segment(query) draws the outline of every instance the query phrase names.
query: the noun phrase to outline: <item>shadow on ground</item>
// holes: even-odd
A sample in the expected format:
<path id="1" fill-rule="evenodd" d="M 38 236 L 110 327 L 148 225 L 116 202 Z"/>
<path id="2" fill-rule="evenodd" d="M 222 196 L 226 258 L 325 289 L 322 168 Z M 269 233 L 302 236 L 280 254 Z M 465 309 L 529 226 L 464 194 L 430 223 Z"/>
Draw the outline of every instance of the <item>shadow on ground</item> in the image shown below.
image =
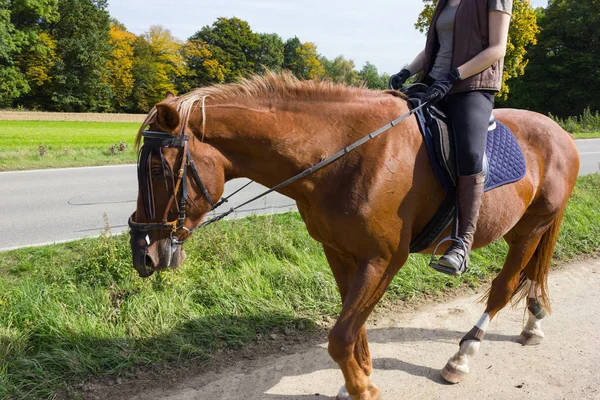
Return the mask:
<path id="1" fill-rule="evenodd" d="M 234 355 L 237 361 L 224 367 L 218 364 L 219 359 L 191 366 L 196 375 L 187 373 L 182 377 L 179 373 L 174 380 L 170 375 L 164 379 L 154 376 L 151 381 L 133 381 L 92 392 L 85 398 L 94 399 L 109 398 L 124 399 L 148 399 L 152 398 L 185 399 L 203 399 L 204 388 L 212 400 L 236 398 L 243 393 L 244 399 L 290 400 L 295 399 L 311 399 L 322 400 L 335 398 L 318 393 L 307 387 L 306 393 L 289 395 L 268 393 L 283 383 L 296 381 L 301 378 L 306 380 L 308 375 L 327 370 L 338 370 L 338 366 L 331 360 L 327 352 L 325 331 L 321 331 L 308 339 L 284 352 L 252 356 L 252 346 L 242 349 L 240 354 Z M 458 344 L 465 332 L 440 329 L 407 328 L 374 328 L 369 330 L 369 343 L 374 344 L 422 342 L 445 342 Z M 375 370 L 398 371 L 425 379 L 440 385 L 446 385 L 439 375 L 439 365 L 417 365 L 398 358 L 374 358 L 373 363 Z M 497 334 L 488 334 L 485 340 L 516 342 L 516 336 Z M 306 355 L 302 365 L 295 364 L 286 358 L 299 352 Z M 219 381 L 225 373 L 236 376 L 235 380 L 224 385 Z M 189 322 L 195 326 L 202 324 L 201 320 Z M 339 372 L 339 385 L 343 384 L 341 372 Z M 249 354 L 253 359 L 247 359 L 246 350 Z"/>

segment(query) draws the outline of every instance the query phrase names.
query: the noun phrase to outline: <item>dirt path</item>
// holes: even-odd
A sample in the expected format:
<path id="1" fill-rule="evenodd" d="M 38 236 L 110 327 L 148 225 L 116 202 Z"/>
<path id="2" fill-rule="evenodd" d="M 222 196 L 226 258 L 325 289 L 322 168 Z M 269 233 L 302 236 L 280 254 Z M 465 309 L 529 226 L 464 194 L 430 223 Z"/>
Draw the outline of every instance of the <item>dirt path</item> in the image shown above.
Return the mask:
<path id="1" fill-rule="evenodd" d="M 523 320 L 523 308 L 503 310 L 492 323 L 479 353 L 471 362 L 471 375 L 460 385 L 447 385 L 440 380 L 439 370 L 457 349 L 459 340 L 479 318 L 484 306 L 476 301 L 480 295 L 476 293 L 441 304 L 426 306 L 417 311 L 398 313 L 384 311 L 375 316 L 368 332 L 375 369 L 373 376 L 385 399 L 600 399 L 600 269 L 600 260 L 588 260 L 565 267 L 550 276 L 550 285 L 554 313 L 543 321 L 542 327 L 547 337 L 541 346 L 523 347 L 516 342 Z M 140 382 L 125 383 L 111 389 L 112 395 L 129 399 L 162 399 L 179 400 L 200 399 L 223 400 L 244 399 L 290 400 L 295 399 L 333 399 L 342 383 L 342 375 L 327 354 L 325 340 L 321 332 L 318 344 L 305 343 L 294 349 L 294 354 L 273 355 L 250 360 L 244 359 L 221 371 L 207 371 L 196 376 L 183 379 L 169 378 L 168 382 L 145 391 Z M 89 398 L 103 395 L 97 392 Z"/>
<path id="2" fill-rule="evenodd" d="M 23 111 L 12 111 L 0 110 L 0 120 L 21 121 L 25 120 L 28 121 L 65 121 L 88 122 L 123 122 L 142 123 L 147 115 L 145 114 L 127 114 L 105 113 L 71 113 L 49 112 Z"/>

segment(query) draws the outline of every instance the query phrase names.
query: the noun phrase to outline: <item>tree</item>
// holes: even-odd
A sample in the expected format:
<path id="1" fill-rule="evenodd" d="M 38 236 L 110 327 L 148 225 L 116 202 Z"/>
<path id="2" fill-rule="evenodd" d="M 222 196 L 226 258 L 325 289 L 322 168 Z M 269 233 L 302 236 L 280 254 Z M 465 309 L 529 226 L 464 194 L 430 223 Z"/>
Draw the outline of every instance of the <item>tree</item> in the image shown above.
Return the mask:
<path id="1" fill-rule="evenodd" d="M 315 79 L 323 76 L 325 72 L 324 68 L 319 60 L 316 44 L 310 42 L 306 42 L 301 47 L 296 49 L 301 63 L 297 67 L 300 73 L 299 77 L 302 79 Z"/>
<path id="2" fill-rule="evenodd" d="M 298 53 L 297 49 L 301 48 L 302 44 L 298 37 L 295 36 L 294 38 L 291 38 L 286 41 L 284 47 L 284 53 L 283 68 L 291 71 L 298 76 L 295 70 L 302 62 Z"/>
<path id="3" fill-rule="evenodd" d="M 106 67 L 109 73 L 108 81 L 114 95 L 112 107 L 115 111 L 122 111 L 128 108 L 128 102 L 130 99 L 134 88 L 133 65 L 135 35 L 127 31 L 122 25 L 117 22 L 112 22 L 110 30 L 110 43 L 112 47 L 112 53 L 111 57 L 108 61 Z"/>
<path id="4" fill-rule="evenodd" d="M 357 86 L 361 85 L 362 81 L 358 73 L 355 69 L 354 61 L 346 59 L 341 55 L 330 61 L 323 57 L 321 58 L 321 62 L 325 70 L 325 76 L 327 77 L 336 83 L 342 83 L 348 85 Z"/>
<path id="5" fill-rule="evenodd" d="M 384 73 L 380 75 L 380 78 L 382 89 L 389 89 L 389 85 L 390 75 L 389 73 Z"/>
<path id="6" fill-rule="evenodd" d="M 157 65 L 153 56 L 151 46 L 144 37 L 136 37 L 133 45 L 134 53 L 132 74 L 134 79 L 134 86 L 132 94 L 132 101 L 134 105 L 134 110 L 138 112 L 148 112 L 155 104 L 161 100 L 154 89 L 157 84 Z"/>
<path id="7" fill-rule="evenodd" d="M 18 64 L 21 70 L 24 74 L 30 87 L 40 87 L 52 81 L 51 70 L 57 60 L 56 51 L 56 42 L 47 31 L 38 33 L 34 43 L 27 48 L 22 50 L 17 59 Z"/>
<path id="8" fill-rule="evenodd" d="M 360 78 L 366 85 L 370 89 L 387 89 L 389 77 L 383 83 L 381 75 L 380 77 L 377 67 L 369 62 L 366 63 L 358 74 Z"/>
<path id="9" fill-rule="evenodd" d="M 107 0 L 58 0 L 58 9 L 60 18 L 57 22 L 50 25 L 49 29 L 56 41 L 56 53 L 57 59 L 52 68 L 53 79 L 50 85 L 46 85 L 40 95 L 45 97 L 49 103 L 46 107 L 62 111 L 105 111 L 110 109 L 111 105 L 112 92 L 108 82 L 107 63 L 111 56 L 112 50 L 110 43 L 110 16 L 106 10 Z"/>
<path id="10" fill-rule="evenodd" d="M 262 72 L 265 68 L 269 70 L 276 71 L 281 70 L 284 62 L 284 52 L 285 46 L 281 38 L 276 34 L 258 34 L 258 42 L 256 51 L 253 57 L 253 60 L 256 72 Z"/>
<path id="11" fill-rule="evenodd" d="M 298 38 L 294 37 L 286 41 L 284 48 L 284 58 L 283 67 L 289 70 L 300 79 L 313 79 L 321 77 L 325 74 L 325 70 L 323 66 L 315 44 L 308 42 L 302 44 Z"/>
<path id="12" fill-rule="evenodd" d="M 505 59 L 504 62 L 503 79 L 501 92 L 503 100 L 507 98 L 510 90 L 507 84 L 509 79 L 518 77 L 524 75 L 528 61 L 525 57 L 527 53 L 527 46 L 534 45 L 538 42 L 536 38 L 540 30 L 537 23 L 537 17 L 535 12 L 531 7 L 529 0 L 517 0 L 513 2 L 513 13 L 510 26 Z"/>
<path id="13" fill-rule="evenodd" d="M 539 32 L 539 28 L 537 24 L 536 15 L 530 4 L 529 0 L 513 0 L 513 9 L 509 33 L 506 56 L 504 61 L 503 84 L 502 82 L 501 97 L 506 98 L 509 92 L 509 88 L 506 82 L 508 79 L 517 77 L 523 75 L 527 64 L 527 59 L 525 58 L 527 45 L 536 44 L 536 36 Z M 431 23 L 437 2 L 434 0 L 423 0 L 424 8 L 415 24 L 415 28 L 423 33 L 427 32 Z"/>
<path id="14" fill-rule="evenodd" d="M 223 66 L 223 72 L 225 75 L 225 81 L 230 82 L 235 80 L 239 77 L 251 72 L 255 71 L 255 58 L 259 45 L 259 35 L 252 32 L 248 23 L 238 18 L 224 18 L 220 17 L 212 26 L 205 26 L 190 38 L 190 41 L 198 41 L 206 44 L 205 45 L 219 65 Z"/>
<path id="15" fill-rule="evenodd" d="M 188 40 L 181 50 L 186 70 L 183 78 L 178 83 L 180 90 L 186 92 L 196 87 L 200 87 L 212 84 L 224 82 L 227 71 L 225 67 L 215 58 L 209 48 L 208 44 L 197 39 Z"/>
<path id="16" fill-rule="evenodd" d="M 42 85 L 50 80 L 50 69 L 55 60 L 55 42 L 49 33 L 45 31 L 47 25 L 58 20 L 58 11 L 57 0 L 0 0 L 0 104 L 8 106 L 16 99 L 30 92 L 34 88 Z"/>
<path id="17" fill-rule="evenodd" d="M 424 8 L 419 15 L 417 21 L 414 26 L 418 30 L 422 33 L 427 33 L 427 32 L 432 21 L 435 10 L 437 4 L 437 0 L 423 0 Z"/>
<path id="18" fill-rule="evenodd" d="M 167 91 L 171 91 L 177 93 L 176 83 L 184 76 L 186 71 L 185 64 L 181 51 L 182 47 L 182 43 L 173 37 L 170 30 L 166 29 L 161 26 L 151 26 L 148 32 L 143 35 L 146 40 L 149 44 L 155 65 L 155 71 L 156 75 L 155 79 L 156 85 L 155 91 L 157 96 L 163 97 L 159 101 L 162 99 Z"/>
<path id="19" fill-rule="evenodd" d="M 562 117 L 578 115 L 588 106 L 592 111 L 600 109 L 600 93 L 597 89 L 600 85 L 600 28 L 600 0 L 552 0 L 546 9 L 537 9 L 541 31 L 538 44 L 529 48 L 530 63 L 524 76 L 512 83 L 511 97 L 505 105 L 530 109 L 544 113 L 550 113 Z"/>
<path id="20" fill-rule="evenodd" d="M 0 106 L 5 106 L 10 105 L 13 99 L 19 96 L 25 91 L 29 89 L 25 78 L 15 65 L 14 56 L 18 48 L 18 43 L 15 37 L 15 29 L 10 19 L 11 13 L 9 8 L 10 4 L 9 0 L 0 0 Z"/>
<path id="21" fill-rule="evenodd" d="M 170 31 L 160 26 L 151 26 L 148 32 L 136 38 L 133 44 L 133 71 L 134 85 L 132 97 L 132 102 L 136 111 L 147 112 L 157 103 L 164 100 L 166 91 L 177 92 L 182 86 L 181 82 L 185 79 L 186 67 L 181 43 L 173 37 Z"/>

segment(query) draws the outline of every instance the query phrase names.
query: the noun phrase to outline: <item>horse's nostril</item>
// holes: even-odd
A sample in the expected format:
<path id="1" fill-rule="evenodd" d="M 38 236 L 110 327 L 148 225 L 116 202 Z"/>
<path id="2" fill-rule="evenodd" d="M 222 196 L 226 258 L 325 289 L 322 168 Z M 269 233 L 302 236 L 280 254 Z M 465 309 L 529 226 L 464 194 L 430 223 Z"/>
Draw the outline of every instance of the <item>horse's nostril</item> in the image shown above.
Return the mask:
<path id="1" fill-rule="evenodd" d="M 145 267 L 149 267 L 150 269 L 154 269 L 154 264 L 152 258 L 147 254 L 146 253 L 144 261 L 144 265 Z"/>

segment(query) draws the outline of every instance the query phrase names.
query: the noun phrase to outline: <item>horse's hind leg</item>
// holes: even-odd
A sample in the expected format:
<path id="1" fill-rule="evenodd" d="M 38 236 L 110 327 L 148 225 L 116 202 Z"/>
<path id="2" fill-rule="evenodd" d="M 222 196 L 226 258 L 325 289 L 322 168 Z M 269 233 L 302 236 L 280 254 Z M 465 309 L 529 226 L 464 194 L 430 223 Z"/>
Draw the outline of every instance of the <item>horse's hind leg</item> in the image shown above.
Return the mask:
<path id="1" fill-rule="evenodd" d="M 536 345 L 541 343 L 544 337 L 544 333 L 541 329 L 541 320 L 546 316 L 549 306 L 547 292 L 546 294 L 547 281 L 551 260 L 557 240 L 562 219 L 562 214 L 557 216 L 543 236 L 535 252 L 525 268 L 524 273 L 528 280 L 529 288 L 527 296 L 528 320 L 525 327 L 521 333 L 518 342 L 524 345 Z"/>
<path id="2" fill-rule="evenodd" d="M 523 345 L 537 345 L 541 343 L 545 335 L 541 329 L 541 321 L 547 314 L 547 313 L 541 299 L 541 293 L 537 281 L 530 280 L 529 283 L 530 288 L 528 292 L 527 300 L 528 316 L 528 320 L 517 341 Z"/>
<path id="3" fill-rule="evenodd" d="M 453 383 L 461 382 L 469 373 L 469 358 L 475 355 L 478 351 L 488 325 L 491 320 L 511 299 L 526 282 L 527 278 L 524 270 L 528 267 L 533 256 L 538 254 L 539 246 L 543 243 L 542 252 L 547 251 L 548 234 L 554 236 L 554 228 L 548 229 L 550 222 L 536 224 L 538 228 L 531 228 L 532 222 L 530 218 L 524 218 L 506 237 L 509 247 L 508 255 L 502 270 L 493 281 L 489 294 L 486 310 L 478 322 L 460 341 L 459 350 L 448 362 L 442 371 L 442 377 L 447 381 Z M 534 274 L 543 280 L 543 286 L 547 275 L 547 270 Z M 561 223 L 555 220 L 552 225 Z M 538 261 L 533 264 L 539 266 Z M 547 259 L 546 254 L 542 258 Z"/>

